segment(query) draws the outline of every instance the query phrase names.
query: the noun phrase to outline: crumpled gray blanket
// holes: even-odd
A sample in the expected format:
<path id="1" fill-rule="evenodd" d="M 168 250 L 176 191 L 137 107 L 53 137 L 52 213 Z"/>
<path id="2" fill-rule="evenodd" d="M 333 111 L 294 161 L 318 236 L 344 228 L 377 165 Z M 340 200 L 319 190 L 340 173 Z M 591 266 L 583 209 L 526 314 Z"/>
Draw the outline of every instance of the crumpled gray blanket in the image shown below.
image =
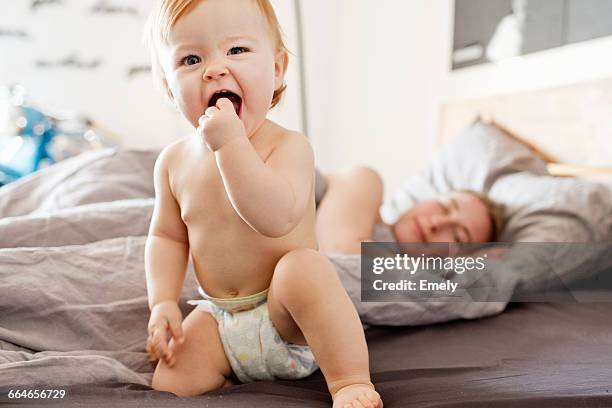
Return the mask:
<path id="1" fill-rule="evenodd" d="M 36 384 L 52 386 L 110 382 L 148 384 L 154 367 L 147 359 L 145 349 L 146 329 L 149 313 L 147 304 L 143 258 L 145 241 L 153 205 L 152 170 L 156 152 L 105 151 L 79 156 L 0 189 L 0 385 L 26 386 Z M 360 256 L 330 256 L 340 277 L 364 322 L 372 324 L 419 325 L 465 318 L 477 318 L 502 312 L 507 301 L 475 303 L 413 302 L 367 303 L 360 301 Z M 184 284 L 181 306 L 185 316 L 190 310 L 186 300 L 197 298 L 197 285 L 191 271 Z M 517 275 L 508 273 L 500 284 L 511 286 L 518 284 Z"/>
<path id="2" fill-rule="evenodd" d="M 0 235 L 4 249 L 0 249 L 0 373 L 0 384 L 22 385 L 43 384 L 56 386 L 96 382 L 148 383 L 154 367 L 148 362 L 144 347 L 148 314 L 143 258 L 148 223 L 152 208 L 152 199 L 134 199 L 100 204 L 91 204 L 47 214 L 7 218 L 0 221 Z M 360 303 L 359 256 L 341 256 L 331 258 L 365 321 L 394 324 L 423 324 L 459 318 L 473 318 L 500 312 L 504 304 L 455 304 L 401 303 Z M 185 301 L 198 298 L 197 284 L 190 270 L 184 286 L 181 306 L 185 315 L 191 310 Z"/>

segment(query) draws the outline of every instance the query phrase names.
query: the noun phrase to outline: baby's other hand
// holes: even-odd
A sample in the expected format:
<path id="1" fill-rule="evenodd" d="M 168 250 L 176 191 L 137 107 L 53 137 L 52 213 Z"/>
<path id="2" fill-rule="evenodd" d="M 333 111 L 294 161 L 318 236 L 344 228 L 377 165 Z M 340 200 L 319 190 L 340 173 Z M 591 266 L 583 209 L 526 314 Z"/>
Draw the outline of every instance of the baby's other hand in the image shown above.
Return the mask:
<path id="1" fill-rule="evenodd" d="M 199 120 L 199 127 L 197 128 L 198 136 L 199 134 L 213 152 L 218 150 L 232 140 L 242 137 L 246 137 L 246 133 L 243 122 L 238 116 L 232 102 L 227 98 L 222 98 L 217 101 L 216 106 L 212 106 L 206 109 L 205 113 Z"/>
<path id="2" fill-rule="evenodd" d="M 184 338 L 181 325 L 182 321 L 182 314 L 176 301 L 165 301 L 155 305 L 152 309 L 148 326 L 147 351 L 150 361 L 155 361 L 162 358 L 168 366 L 172 367 L 176 360 L 174 354 L 174 347 L 169 347 L 168 342 L 168 333 L 175 341 L 174 345 L 184 343 Z"/>

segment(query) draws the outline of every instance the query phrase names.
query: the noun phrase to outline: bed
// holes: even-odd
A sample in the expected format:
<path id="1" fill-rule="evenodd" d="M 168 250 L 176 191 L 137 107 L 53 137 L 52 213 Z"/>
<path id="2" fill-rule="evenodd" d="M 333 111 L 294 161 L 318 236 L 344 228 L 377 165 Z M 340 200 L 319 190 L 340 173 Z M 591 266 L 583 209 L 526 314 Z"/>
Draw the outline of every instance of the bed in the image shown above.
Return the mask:
<path id="1" fill-rule="evenodd" d="M 428 167 L 413 177 L 386 203 L 389 214 L 450 189 L 466 188 L 485 192 L 508 207 L 508 226 L 500 240 L 526 242 L 596 242 L 600 244 L 594 251 L 563 256 L 554 273 L 565 282 L 595 281 L 599 285 L 583 288 L 583 295 L 597 289 L 597 301 L 542 302 L 515 303 L 512 296 L 534 293 L 552 283 L 532 262 L 526 262 L 506 271 L 502 282 L 512 289 L 508 297 L 494 302 L 388 302 L 366 303 L 359 301 L 359 257 L 329 255 L 366 325 L 373 379 L 387 407 L 612 407 L 610 380 L 612 376 L 612 290 L 609 283 L 612 272 L 612 192 L 608 184 L 573 178 L 551 177 L 541 150 L 517 141 L 503 126 L 492 124 L 496 116 L 488 111 L 489 122 L 476 121 L 447 143 Z M 8 391 L 49 388 L 66 390 L 60 406 L 209 406 L 324 407 L 331 403 L 320 371 L 305 380 L 245 384 L 192 398 L 179 399 L 170 394 L 154 391 L 148 386 L 153 370 L 144 350 L 148 313 L 142 260 L 145 238 L 153 204 L 152 169 L 157 152 L 104 150 L 77 157 L 0 189 L 0 402 L 9 402 Z M 182 306 L 184 314 L 190 310 L 186 301 L 198 297 L 192 272 L 183 287 Z M 446 106 L 445 115 L 456 117 L 454 107 Z M 570 164 L 577 166 L 587 164 L 584 160 Z M 527 131 L 522 138 L 532 141 Z"/>

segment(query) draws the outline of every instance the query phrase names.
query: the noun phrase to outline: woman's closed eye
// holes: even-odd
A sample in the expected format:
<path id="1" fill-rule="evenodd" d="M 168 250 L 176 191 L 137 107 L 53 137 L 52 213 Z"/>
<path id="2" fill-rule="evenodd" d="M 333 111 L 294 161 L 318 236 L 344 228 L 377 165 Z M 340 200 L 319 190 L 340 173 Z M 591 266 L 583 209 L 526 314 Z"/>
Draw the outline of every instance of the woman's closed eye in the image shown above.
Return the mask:
<path id="1" fill-rule="evenodd" d="M 464 226 L 459 223 L 455 223 L 452 227 L 452 233 L 454 242 L 461 243 L 467 243 L 471 241 L 469 230 Z M 451 214 L 452 210 L 456 210 L 456 205 L 452 202 L 448 204 L 442 202 L 438 202 L 443 214 L 447 216 Z"/>
<path id="2" fill-rule="evenodd" d="M 233 47 L 228 51 L 228 55 L 237 55 L 245 53 L 249 51 L 246 47 L 242 47 L 238 46 L 237 47 Z"/>
<path id="3" fill-rule="evenodd" d="M 456 224 L 453 229 L 453 235 L 457 243 L 468 243 L 472 242 L 472 238 L 471 233 L 468 228 L 464 225 L 460 224 Z"/>
<path id="4" fill-rule="evenodd" d="M 455 243 L 464 243 L 464 241 L 461 236 L 461 234 L 459 230 L 461 228 L 457 225 L 454 225 L 452 229 L 453 239 Z"/>
<path id="5" fill-rule="evenodd" d="M 181 65 L 186 65 L 188 66 L 195 65 L 201 62 L 201 58 L 195 55 L 188 55 L 180 60 Z"/>
<path id="6" fill-rule="evenodd" d="M 438 204 L 442 211 L 442 214 L 447 215 L 451 214 L 450 213 L 450 209 L 448 205 L 440 201 L 438 201 Z"/>

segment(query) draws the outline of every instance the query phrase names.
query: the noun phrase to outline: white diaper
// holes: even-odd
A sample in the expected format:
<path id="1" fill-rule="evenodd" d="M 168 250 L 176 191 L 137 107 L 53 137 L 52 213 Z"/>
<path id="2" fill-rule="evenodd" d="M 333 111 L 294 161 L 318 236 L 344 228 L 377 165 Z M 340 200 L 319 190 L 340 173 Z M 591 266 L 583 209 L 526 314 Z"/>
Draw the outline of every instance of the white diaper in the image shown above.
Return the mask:
<path id="1" fill-rule="evenodd" d="M 206 295 L 200 288 L 200 294 L 206 299 L 187 302 L 193 305 L 197 305 L 200 310 L 211 313 L 218 322 L 218 327 L 225 353 L 232 368 L 238 379 L 244 383 L 263 380 L 286 379 L 297 379 L 307 377 L 319 368 L 309 347 L 287 343 L 280 336 L 270 320 L 267 305 L 267 290 L 247 298 L 227 299 L 217 299 Z"/>

